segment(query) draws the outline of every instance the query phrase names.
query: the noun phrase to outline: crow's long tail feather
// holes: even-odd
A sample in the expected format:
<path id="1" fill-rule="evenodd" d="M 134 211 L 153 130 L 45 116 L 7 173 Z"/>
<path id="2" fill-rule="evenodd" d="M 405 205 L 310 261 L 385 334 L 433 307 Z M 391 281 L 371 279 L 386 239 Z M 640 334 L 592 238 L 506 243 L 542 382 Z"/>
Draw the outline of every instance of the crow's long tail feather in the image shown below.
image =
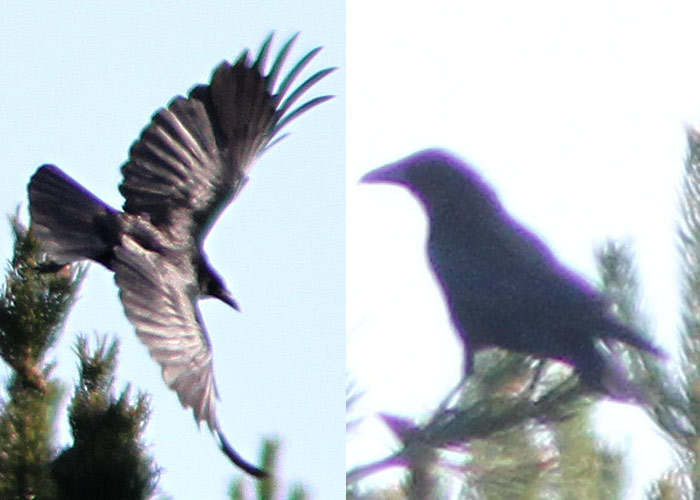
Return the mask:
<path id="1" fill-rule="evenodd" d="M 253 465 L 242 457 L 230 444 L 221 430 L 217 428 L 213 431 L 219 441 L 220 448 L 233 464 L 252 476 L 261 479 L 267 478 L 270 475 L 265 471 Z"/>
<path id="2" fill-rule="evenodd" d="M 645 351 L 654 355 L 661 359 L 667 359 L 669 355 L 665 351 L 643 336 L 635 329 L 623 323 L 616 321 L 615 329 L 613 330 L 608 326 L 605 337 L 612 338 L 628 344 L 641 350 Z"/>

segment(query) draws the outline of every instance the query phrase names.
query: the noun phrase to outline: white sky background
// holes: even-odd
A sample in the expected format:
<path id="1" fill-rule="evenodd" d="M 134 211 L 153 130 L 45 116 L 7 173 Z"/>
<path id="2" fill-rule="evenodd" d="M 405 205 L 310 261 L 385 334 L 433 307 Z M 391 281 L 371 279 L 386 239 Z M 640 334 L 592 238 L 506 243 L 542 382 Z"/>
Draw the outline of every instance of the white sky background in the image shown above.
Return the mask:
<path id="1" fill-rule="evenodd" d="M 0 214 L 10 214 L 20 202 L 26 218 L 26 184 L 38 165 L 52 161 L 115 208 L 122 205 L 117 188 L 128 149 L 157 108 L 197 83 L 208 82 L 213 68 L 224 59 L 231 60 L 248 46 L 255 52 L 269 31 L 277 30 L 274 52 L 293 32 L 302 31 L 289 61 L 295 61 L 315 46 L 325 46 L 305 74 L 329 66 L 341 67 L 308 95 L 331 94 L 339 96 L 292 123 L 291 136 L 271 150 L 251 169 L 250 182 L 213 228 L 206 245 L 211 262 L 227 282 L 244 310 L 241 315 L 221 304 L 205 301 L 201 308 L 214 348 L 216 377 L 222 400 L 218 410 L 221 424 L 232 444 L 248 459 L 257 462 L 262 437 L 277 435 L 282 439 L 281 477 L 284 487 L 297 480 L 310 487 L 315 498 L 332 498 L 344 489 L 345 291 L 344 287 L 345 41 L 345 9 L 343 1 L 223 1 L 215 2 L 120 2 L 118 7 L 98 8 L 87 2 L 71 4 L 72 8 L 58 8 L 56 2 L 2 2 L 0 9 L 0 154 L 4 172 L 0 190 Z M 112 274 L 93 264 L 57 349 L 50 355 L 58 360 L 58 374 L 70 385 L 77 375 L 71 350 L 77 333 L 111 333 L 121 340 L 118 389 L 128 382 L 152 394 L 152 417 L 145 436 L 163 472 L 160 489 L 177 500 L 224 498 L 234 470 L 205 428 L 198 432 L 190 412 L 181 408 L 175 394 L 166 389 L 158 369 L 124 317 Z M 11 256 L 11 238 L 7 223 L 0 225 L 0 259 Z M 69 439 L 63 425 L 64 444 Z"/>
<path id="2" fill-rule="evenodd" d="M 609 237 L 631 240 L 635 246 L 646 293 L 644 305 L 660 341 L 673 349 L 676 315 L 674 228 L 678 187 L 685 150 L 684 125 L 698 123 L 700 116 L 700 75 L 697 22 L 700 12 L 697 2 L 516 2 L 353 2 L 348 4 L 347 270 L 348 373 L 365 392 L 357 413 L 370 416 L 380 410 L 407 416 L 424 416 L 459 379 L 462 364 L 461 349 L 451 329 L 443 301 L 427 268 L 424 247 L 426 225 L 423 213 L 407 191 L 390 186 L 356 184 L 362 173 L 426 147 L 441 146 L 470 161 L 495 187 L 509 210 L 536 231 L 564 262 L 595 280 L 594 247 Z M 668 454 L 659 449 L 658 440 L 643 432 L 638 411 L 610 404 L 601 427 L 606 435 L 619 434 L 618 443 L 633 443 L 632 453 L 645 458 L 636 462 L 637 474 L 629 497 L 639 498 L 643 478 L 668 463 Z M 386 456 L 396 444 L 369 418 L 366 426 L 348 438 L 348 462 L 350 467 Z"/>

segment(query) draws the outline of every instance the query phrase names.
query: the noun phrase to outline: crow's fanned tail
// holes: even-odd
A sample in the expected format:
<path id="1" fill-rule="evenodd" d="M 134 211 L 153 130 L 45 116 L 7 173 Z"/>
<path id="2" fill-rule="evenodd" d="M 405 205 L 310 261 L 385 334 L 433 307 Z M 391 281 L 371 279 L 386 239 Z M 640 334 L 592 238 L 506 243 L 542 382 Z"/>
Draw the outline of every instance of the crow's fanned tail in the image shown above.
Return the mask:
<path id="1" fill-rule="evenodd" d="M 116 229 L 118 222 L 116 217 L 117 212 L 97 198 L 54 165 L 42 165 L 31 179 L 28 190 L 30 202 L 29 207 L 32 223 L 33 234 L 41 241 L 42 248 L 55 264 L 66 264 L 85 259 L 92 259 L 107 265 L 113 242 L 110 241 L 110 230 Z"/>

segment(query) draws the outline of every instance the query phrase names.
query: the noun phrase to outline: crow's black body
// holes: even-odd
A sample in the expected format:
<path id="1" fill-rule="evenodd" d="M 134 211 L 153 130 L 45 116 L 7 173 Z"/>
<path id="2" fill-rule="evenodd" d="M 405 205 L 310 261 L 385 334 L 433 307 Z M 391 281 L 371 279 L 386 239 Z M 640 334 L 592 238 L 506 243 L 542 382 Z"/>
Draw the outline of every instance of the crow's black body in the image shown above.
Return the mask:
<path id="1" fill-rule="evenodd" d="M 472 374 L 474 350 L 495 346 L 543 357 L 553 358 L 572 364 L 584 383 L 591 388 L 620 399 L 638 399 L 635 391 L 613 359 L 605 359 L 595 345 L 596 338 L 613 338 L 658 355 L 663 353 L 612 313 L 609 304 L 599 292 L 560 263 L 540 240 L 506 213 L 495 194 L 474 170 L 451 155 L 441 150 L 426 150 L 366 174 L 363 182 L 389 182 L 405 186 L 419 199 L 429 218 L 428 254 L 430 263 L 444 293 L 453 323 L 465 347 L 465 375 Z"/>
<path id="2" fill-rule="evenodd" d="M 114 271 L 125 313 L 153 358 L 161 365 L 163 377 L 168 387 L 176 391 L 183 406 L 192 408 L 197 422 L 205 421 L 220 440 L 221 447 L 235 463 L 251 474 L 261 476 L 264 472 L 245 462 L 229 445 L 220 430 L 215 410 L 216 390 L 213 373 L 210 341 L 202 323 L 196 301 L 201 297 L 216 297 L 238 310 L 237 305 L 218 274 L 211 267 L 201 246 L 212 224 L 245 183 L 248 171 L 257 156 L 277 142 L 280 130 L 294 118 L 331 96 L 317 97 L 290 111 L 291 107 L 304 92 L 333 70 L 320 70 L 290 92 L 294 80 L 320 49 L 313 50 L 298 62 L 280 84 L 275 83 L 295 37 L 285 44 L 266 75 L 265 68 L 271 35 L 263 44 L 255 61 L 251 61 L 245 51 L 233 65 L 224 62 L 216 68 L 209 84 L 194 87 L 187 97 L 175 97 L 166 108 L 159 110 L 131 148 L 128 161 L 121 167 L 124 179 L 119 188 L 125 199 L 122 212 L 109 207 L 52 164 L 42 166 L 32 178 L 28 189 L 33 233 L 40 241 L 49 258 L 47 270 L 83 259 L 91 259 Z"/>

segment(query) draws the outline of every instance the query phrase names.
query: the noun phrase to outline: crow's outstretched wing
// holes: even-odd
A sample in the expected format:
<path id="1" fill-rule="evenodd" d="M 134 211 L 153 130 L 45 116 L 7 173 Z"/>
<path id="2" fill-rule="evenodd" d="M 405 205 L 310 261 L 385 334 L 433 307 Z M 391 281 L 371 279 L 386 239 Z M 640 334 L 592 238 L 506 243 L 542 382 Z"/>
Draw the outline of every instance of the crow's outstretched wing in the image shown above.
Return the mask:
<path id="1" fill-rule="evenodd" d="M 151 357 L 161 365 L 163 378 L 169 388 L 176 392 L 182 405 L 193 409 L 195 419 L 198 423 L 205 421 L 210 429 L 218 438 L 220 448 L 237 466 L 256 477 L 265 477 L 266 473 L 243 459 L 231 446 L 221 431 L 216 415 L 215 403 L 218 396 L 214 379 L 210 341 L 204 327 L 197 305 L 198 292 L 193 269 L 182 263 L 177 265 L 157 253 L 146 250 L 128 235 L 123 235 L 120 247 L 116 247 L 114 264 L 115 278 L 126 315 L 135 328 L 138 336 L 149 350 Z"/>
<path id="2" fill-rule="evenodd" d="M 290 111 L 295 102 L 311 87 L 335 68 L 319 70 L 290 92 L 295 79 L 318 52 L 320 47 L 311 51 L 298 62 L 280 84 L 276 84 L 277 78 L 296 37 L 292 37 L 281 49 L 269 71 L 265 74 L 266 61 L 272 33 L 264 42 L 255 60 L 251 61 L 246 50 L 233 65 L 223 61 L 215 70 L 210 83 L 193 88 L 187 98 L 177 97 L 165 108 L 157 112 L 138 140 L 131 147 L 129 160 L 122 166 L 123 180 L 119 190 L 126 199 L 123 209 L 128 213 L 149 215 L 154 224 L 169 227 L 173 235 L 194 236 L 199 244 L 219 214 L 243 185 L 246 174 L 256 157 L 282 138 L 279 133 L 290 121 L 332 96 L 316 97 Z"/>
<path id="3" fill-rule="evenodd" d="M 211 346 L 196 304 L 197 292 L 194 270 L 185 265 L 176 265 L 157 253 L 146 250 L 128 235 L 124 235 L 120 246 L 115 247 L 114 271 L 116 283 L 120 289 L 120 296 L 127 317 L 135 327 L 138 337 L 148 347 L 151 357 L 161 365 L 163 378 L 169 388 L 176 391 L 183 406 L 192 408 L 197 422 L 205 421 L 213 431 L 217 426 L 215 408 L 217 393 L 213 376 Z"/>

